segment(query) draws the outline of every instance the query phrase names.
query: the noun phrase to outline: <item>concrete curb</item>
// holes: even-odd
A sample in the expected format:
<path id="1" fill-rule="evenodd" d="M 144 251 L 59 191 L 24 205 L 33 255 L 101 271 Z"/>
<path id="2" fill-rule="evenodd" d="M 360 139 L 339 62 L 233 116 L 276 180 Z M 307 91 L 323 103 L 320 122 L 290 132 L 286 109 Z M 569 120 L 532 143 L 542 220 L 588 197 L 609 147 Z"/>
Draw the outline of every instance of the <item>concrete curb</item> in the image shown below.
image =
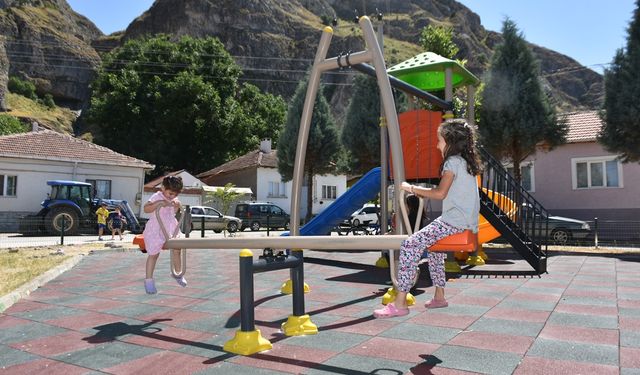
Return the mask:
<path id="1" fill-rule="evenodd" d="M 28 295 L 39 287 L 75 266 L 83 257 L 83 255 L 76 255 L 57 266 L 47 271 L 41 275 L 17 288 L 17 289 L 4 296 L 0 297 L 0 313 L 3 312 L 12 305 Z"/>

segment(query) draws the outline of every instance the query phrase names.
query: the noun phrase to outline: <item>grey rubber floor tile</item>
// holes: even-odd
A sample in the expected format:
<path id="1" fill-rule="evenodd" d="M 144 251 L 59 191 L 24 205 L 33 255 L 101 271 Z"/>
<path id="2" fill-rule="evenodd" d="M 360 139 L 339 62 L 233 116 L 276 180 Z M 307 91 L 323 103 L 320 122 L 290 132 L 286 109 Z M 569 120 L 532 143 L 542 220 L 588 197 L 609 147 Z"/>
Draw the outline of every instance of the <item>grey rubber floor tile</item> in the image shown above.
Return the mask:
<path id="1" fill-rule="evenodd" d="M 56 335 L 67 331 L 61 328 L 48 325 L 36 322 L 33 323 L 0 329 L 0 344 L 11 344 L 11 343 L 27 341 L 39 338 Z"/>
<path id="2" fill-rule="evenodd" d="M 40 357 L 30 354 L 26 352 L 14 349 L 10 347 L 4 345 L 0 345 L 0 374 L 2 371 L 2 369 L 11 366 L 20 364 L 39 359 Z"/>
<path id="3" fill-rule="evenodd" d="M 442 363 L 446 364 L 446 367 L 460 370 L 488 374 L 512 374 L 515 369 L 521 361 L 521 356 L 516 354 L 510 353 L 498 352 L 486 350 L 447 345 L 444 345 L 434 352 L 427 360 L 428 363 L 435 365 Z"/>
<path id="4" fill-rule="evenodd" d="M 573 342 L 567 345 L 567 342 L 558 340 L 550 340 L 538 338 L 527 353 L 527 355 L 561 360 L 568 360 L 618 366 L 619 352 L 618 347 L 609 345 L 601 345 L 581 343 L 577 343 Z"/>
<path id="5" fill-rule="evenodd" d="M 371 336 L 337 331 L 323 331 L 314 335 L 288 337 L 284 342 L 288 345 L 294 345 L 314 348 L 337 352 L 344 351 L 370 339 Z"/>
<path id="6" fill-rule="evenodd" d="M 388 375 L 404 374 L 409 373 L 410 369 L 416 364 L 377 358 L 360 356 L 351 354 L 340 354 L 323 363 L 316 368 L 310 369 L 306 374 L 310 375 L 329 374 L 365 375 L 372 374 Z"/>
<path id="7" fill-rule="evenodd" d="M 485 317 L 479 319 L 466 329 L 473 331 L 480 331 L 485 332 L 507 334 L 511 335 L 536 337 L 545 325 L 541 323 L 502 319 L 484 318 Z"/>
<path id="8" fill-rule="evenodd" d="M 548 322 L 557 325 L 564 325 L 595 328 L 616 329 L 618 328 L 618 318 L 615 316 L 600 316 L 594 315 L 572 314 L 566 313 L 554 312 L 549 316 Z"/>
<path id="9" fill-rule="evenodd" d="M 458 329 L 439 327 L 408 323 L 401 323 L 379 334 L 379 336 L 407 340 L 440 344 L 446 343 L 462 331 Z"/>
<path id="10" fill-rule="evenodd" d="M 112 343 L 97 345 L 87 349 L 61 355 L 54 358 L 57 360 L 83 367 L 98 370 L 115 366 L 119 364 L 146 356 L 161 350 L 120 342 L 112 342 Z"/>

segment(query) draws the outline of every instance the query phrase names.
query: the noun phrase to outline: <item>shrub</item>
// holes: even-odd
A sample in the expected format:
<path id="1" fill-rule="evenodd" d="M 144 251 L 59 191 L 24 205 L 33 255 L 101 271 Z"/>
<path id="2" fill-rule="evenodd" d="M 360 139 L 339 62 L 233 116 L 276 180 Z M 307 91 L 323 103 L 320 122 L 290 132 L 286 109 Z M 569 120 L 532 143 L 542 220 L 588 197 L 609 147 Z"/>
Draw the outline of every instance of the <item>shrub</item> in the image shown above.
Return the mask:
<path id="1" fill-rule="evenodd" d="M 15 76 L 10 76 L 8 83 L 8 88 L 10 92 L 21 95 L 34 100 L 37 100 L 37 97 L 35 85 L 32 82 L 23 80 Z"/>
<path id="2" fill-rule="evenodd" d="M 47 93 L 46 95 L 45 93 L 43 100 L 42 100 L 44 105 L 50 109 L 54 108 L 56 105 L 51 94 Z"/>
<path id="3" fill-rule="evenodd" d="M 0 114 L 0 136 L 5 135 L 24 132 L 26 131 L 26 126 L 21 123 L 16 117 L 4 114 Z"/>

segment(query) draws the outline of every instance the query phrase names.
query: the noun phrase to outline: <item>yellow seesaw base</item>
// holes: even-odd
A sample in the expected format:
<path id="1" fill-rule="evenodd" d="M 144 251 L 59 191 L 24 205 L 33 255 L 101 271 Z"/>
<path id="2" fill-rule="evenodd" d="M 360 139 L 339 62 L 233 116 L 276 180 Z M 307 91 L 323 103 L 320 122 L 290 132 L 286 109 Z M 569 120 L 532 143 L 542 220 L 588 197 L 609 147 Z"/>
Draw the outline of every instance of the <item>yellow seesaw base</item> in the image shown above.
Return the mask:
<path id="1" fill-rule="evenodd" d="M 246 332 L 237 330 L 233 339 L 226 342 L 223 347 L 225 351 L 246 356 L 272 349 L 272 345 L 270 341 L 261 336 L 260 330 Z"/>

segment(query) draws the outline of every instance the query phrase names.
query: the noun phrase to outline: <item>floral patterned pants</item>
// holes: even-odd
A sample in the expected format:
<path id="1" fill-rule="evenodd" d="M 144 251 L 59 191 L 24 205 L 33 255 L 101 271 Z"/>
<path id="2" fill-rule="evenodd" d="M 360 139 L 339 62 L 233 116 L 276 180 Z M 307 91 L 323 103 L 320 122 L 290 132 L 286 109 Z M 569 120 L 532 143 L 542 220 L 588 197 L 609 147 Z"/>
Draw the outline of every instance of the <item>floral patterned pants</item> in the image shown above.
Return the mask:
<path id="1" fill-rule="evenodd" d="M 427 249 L 441 239 L 451 235 L 463 232 L 465 230 L 450 225 L 437 218 L 425 227 L 407 238 L 401 245 L 398 269 L 397 284 L 398 290 L 402 292 L 408 292 L 413 285 L 417 270 L 418 264 L 424 252 L 428 253 L 428 265 L 433 285 L 444 288 L 446 280 L 444 265 L 446 254 L 442 252 L 429 252 Z"/>

